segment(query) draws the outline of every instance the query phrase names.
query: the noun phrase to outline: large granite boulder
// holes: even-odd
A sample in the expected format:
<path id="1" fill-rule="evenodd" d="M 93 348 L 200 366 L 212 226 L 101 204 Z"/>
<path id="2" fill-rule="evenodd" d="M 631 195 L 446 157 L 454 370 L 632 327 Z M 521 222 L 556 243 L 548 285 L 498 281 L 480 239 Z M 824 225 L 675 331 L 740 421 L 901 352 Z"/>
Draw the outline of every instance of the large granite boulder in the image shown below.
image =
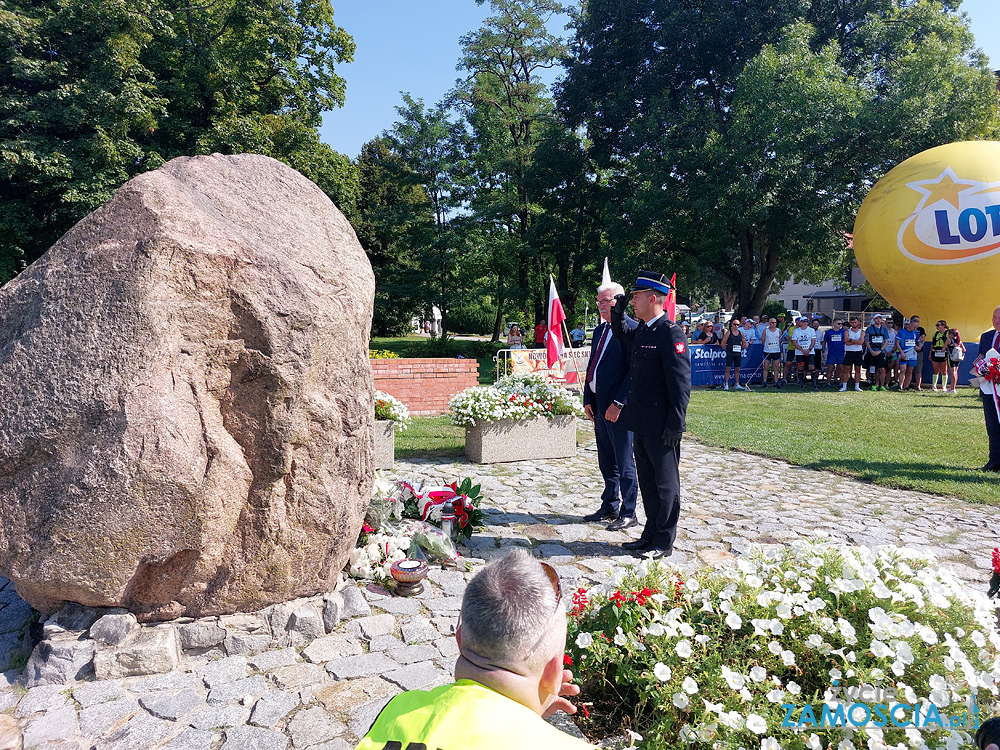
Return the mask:
<path id="1" fill-rule="evenodd" d="M 107 204 L 81 221 L 33 265 L 0 290 L 0 571 L 35 608 L 51 614 L 67 600 L 100 607 L 124 607 L 146 620 L 250 610 L 332 589 L 360 530 L 373 476 L 372 378 L 367 353 L 374 289 L 372 269 L 349 223 L 319 188 L 291 168 L 265 156 L 210 156 L 174 159 L 159 169 L 130 180 Z"/>

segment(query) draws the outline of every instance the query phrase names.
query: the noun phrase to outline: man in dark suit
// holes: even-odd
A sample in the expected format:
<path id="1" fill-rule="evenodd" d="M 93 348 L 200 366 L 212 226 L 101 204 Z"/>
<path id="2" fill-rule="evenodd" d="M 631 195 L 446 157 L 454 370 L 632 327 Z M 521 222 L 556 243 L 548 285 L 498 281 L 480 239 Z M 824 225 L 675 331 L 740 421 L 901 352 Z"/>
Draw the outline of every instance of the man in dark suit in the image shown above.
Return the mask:
<path id="1" fill-rule="evenodd" d="M 987 383 L 982 386 L 981 393 L 984 409 L 986 427 L 989 443 L 989 459 L 986 465 L 982 467 L 982 471 L 995 472 L 1000 472 L 1000 414 L 998 414 L 998 402 L 994 394 L 995 384 Z M 1000 307 L 996 307 L 992 314 L 993 329 L 982 334 L 979 344 L 979 350 L 980 356 L 985 356 L 991 348 L 1000 351 Z"/>
<path id="2" fill-rule="evenodd" d="M 584 388 L 584 407 L 588 417 L 594 424 L 599 466 L 605 482 L 601 506 L 596 512 L 584 517 L 586 521 L 610 520 L 609 531 L 623 530 L 636 525 L 635 511 L 638 491 L 633 446 L 633 436 L 620 417 L 626 406 L 629 386 L 628 363 L 620 341 L 614 338 L 610 329 L 610 316 L 615 296 L 625 292 L 619 283 L 602 284 L 598 289 L 597 304 L 602 321 L 594 332 Z M 634 329 L 638 323 L 626 316 L 622 325 L 629 330 Z"/>
<path id="3" fill-rule="evenodd" d="M 638 480 L 647 521 L 640 538 L 622 546 L 638 554 L 656 559 L 672 554 L 680 505 L 679 461 L 681 440 L 686 427 L 686 413 L 691 389 L 691 361 L 683 331 L 666 317 L 662 308 L 671 286 L 663 274 L 640 271 L 631 295 L 636 317 L 641 321 L 634 330 L 626 328 L 623 321 L 629 297 L 619 296 L 612 310 L 611 326 L 615 337 L 623 343 L 631 358 L 628 408 L 625 412 L 625 424 L 634 434 L 634 451 Z"/>

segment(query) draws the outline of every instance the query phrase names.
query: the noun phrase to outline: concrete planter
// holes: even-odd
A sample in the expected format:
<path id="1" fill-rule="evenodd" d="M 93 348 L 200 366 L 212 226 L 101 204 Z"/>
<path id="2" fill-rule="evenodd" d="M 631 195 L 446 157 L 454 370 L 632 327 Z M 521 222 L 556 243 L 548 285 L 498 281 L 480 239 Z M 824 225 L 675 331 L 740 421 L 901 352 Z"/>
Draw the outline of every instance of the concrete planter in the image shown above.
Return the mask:
<path id="1" fill-rule="evenodd" d="M 469 460 L 476 463 L 490 463 L 570 457 L 576 453 L 576 418 L 570 414 L 549 418 L 537 418 L 530 420 L 501 420 L 490 422 L 479 422 L 473 427 L 466 427 L 465 454 Z"/>
<path id="2" fill-rule="evenodd" d="M 375 441 L 374 460 L 376 469 L 393 468 L 394 464 L 394 446 L 395 424 L 394 420 L 375 420 L 374 424 Z"/>

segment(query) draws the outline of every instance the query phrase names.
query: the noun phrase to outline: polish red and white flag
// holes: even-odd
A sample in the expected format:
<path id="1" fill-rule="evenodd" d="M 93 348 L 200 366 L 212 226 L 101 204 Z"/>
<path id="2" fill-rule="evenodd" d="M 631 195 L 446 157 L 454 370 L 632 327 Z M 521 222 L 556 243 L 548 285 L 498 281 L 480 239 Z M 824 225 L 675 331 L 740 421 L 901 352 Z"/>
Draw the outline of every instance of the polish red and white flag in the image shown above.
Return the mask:
<path id="1" fill-rule="evenodd" d="M 550 368 L 562 358 L 564 349 L 562 335 L 563 323 L 566 319 L 564 311 L 554 283 L 554 280 L 550 273 L 550 286 L 548 302 L 548 331 L 546 335 L 546 343 L 547 365 Z"/>

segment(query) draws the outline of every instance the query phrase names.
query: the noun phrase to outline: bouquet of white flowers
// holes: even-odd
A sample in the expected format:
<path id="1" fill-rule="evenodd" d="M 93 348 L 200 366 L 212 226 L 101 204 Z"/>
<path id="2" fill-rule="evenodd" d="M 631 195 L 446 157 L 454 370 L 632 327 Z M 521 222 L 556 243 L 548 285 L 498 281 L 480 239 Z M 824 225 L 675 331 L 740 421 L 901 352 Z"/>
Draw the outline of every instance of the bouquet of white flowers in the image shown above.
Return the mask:
<path id="1" fill-rule="evenodd" d="M 454 425 L 470 427 L 475 425 L 477 421 L 496 421 L 502 419 L 525 420 L 541 416 L 548 417 L 563 415 L 584 416 L 581 398 L 537 374 L 508 376 L 487 387 L 479 386 L 466 389 L 455 395 L 450 402 L 451 420 Z"/>

